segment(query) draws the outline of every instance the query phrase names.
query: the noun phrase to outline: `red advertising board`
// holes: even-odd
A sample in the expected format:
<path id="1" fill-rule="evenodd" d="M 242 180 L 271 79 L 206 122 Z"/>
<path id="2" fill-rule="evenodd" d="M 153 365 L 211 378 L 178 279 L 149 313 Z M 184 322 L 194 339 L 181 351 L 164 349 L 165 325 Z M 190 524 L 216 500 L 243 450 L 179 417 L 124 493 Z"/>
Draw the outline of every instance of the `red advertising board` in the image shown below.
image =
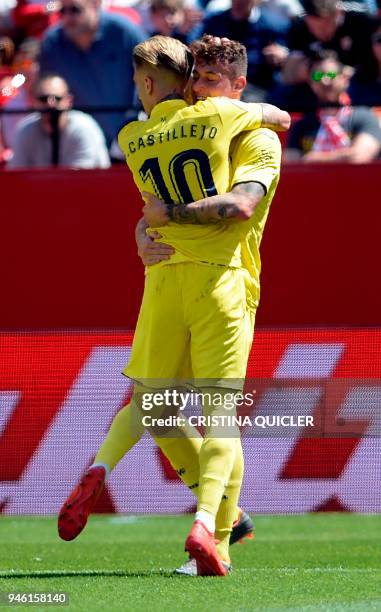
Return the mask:
<path id="1" fill-rule="evenodd" d="M 381 462 L 381 329 L 333 330 L 308 329 L 304 330 L 257 330 L 248 368 L 248 383 L 255 387 L 254 403 L 243 408 L 252 423 L 242 430 L 246 464 L 241 503 L 248 510 L 256 512 L 300 512 L 321 509 L 343 509 L 368 512 L 380 511 Z M 4 513 L 55 513 L 71 488 L 93 459 L 114 415 L 126 402 L 131 390 L 129 381 L 120 373 L 129 356 L 132 334 L 116 332 L 30 333 L 3 333 L 0 337 L 0 507 Z M 97 510 L 141 513 L 178 512 L 189 510 L 194 504 L 192 493 L 185 488 L 163 459 L 147 433 L 113 472 Z M 288 426 L 275 430 L 270 423 L 274 415 L 313 418 L 314 427 Z"/>
<path id="2" fill-rule="evenodd" d="M 0 227 L 4 228 L 0 242 L 1 277 L 3 298 L 0 302 L 0 329 L 28 328 L 33 329 L 134 329 L 143 288 L 143 268 L 137 255 L 134 234 L 135 225 L 141 214 L 142 202 L 128 170 L 124 166 L 102 171 L 47 170 L 30 172 L 15 171 L 1 174 Z M 379 229 L 381 225 L 381 208 L 379 204 L 381 163 L 365 165 L 332 164 L 328 165 L 293 164 L 284 166 L 261 246 L 262 264 L 262 295 L 257 317 L 257 326 L 376 326 L 381 324 L 381 276 L 379 272 Z"/>

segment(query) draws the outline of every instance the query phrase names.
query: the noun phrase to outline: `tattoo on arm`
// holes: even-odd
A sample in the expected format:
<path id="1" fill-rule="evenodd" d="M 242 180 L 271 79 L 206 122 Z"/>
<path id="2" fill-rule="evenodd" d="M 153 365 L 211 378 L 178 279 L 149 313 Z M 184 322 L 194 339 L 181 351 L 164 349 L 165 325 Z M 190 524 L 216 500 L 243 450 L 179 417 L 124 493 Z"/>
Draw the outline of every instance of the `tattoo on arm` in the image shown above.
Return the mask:
<path id="1" fill-rule="evenodd" d="M 182 224 L 211 224 L 232 219 L 237 216 L 239 209 L 237 205 L 233 202 L 231 194 L 224 194 L 226 195 L 216 196 L 188 204 L 175 205 L 171 212 L 171 217 L 174 222 Z"/>
<path id="2" fill-rule="evenodd" d="M 226 218 L 227 214 L 226 206 L 222 205 L 218 208 L 218 215 L 222 218 L 220 219 Z"/>
<path id="3" fill-rule="evenodd" d="M 181 224 L 200 224 L 204 223 L 200 220 L 204 213 L 204 207 L 202 206 L 192 209 L 189 205 L 183 204 L 173 206 L 170 218 L 175 222 Z"/>
<path id="4" fill-rule="evenodd" d="M 262 184 L 254 181 L 236 185 L 230 193 L 210 197 L 190 204 L 170 205 L 167 210 L 171 220 L 180 224 L 210 224 L 222 222 L 234 222 L 247 220 L 253 212 L 256 206 L 265 194 L 266 190 Z"/>

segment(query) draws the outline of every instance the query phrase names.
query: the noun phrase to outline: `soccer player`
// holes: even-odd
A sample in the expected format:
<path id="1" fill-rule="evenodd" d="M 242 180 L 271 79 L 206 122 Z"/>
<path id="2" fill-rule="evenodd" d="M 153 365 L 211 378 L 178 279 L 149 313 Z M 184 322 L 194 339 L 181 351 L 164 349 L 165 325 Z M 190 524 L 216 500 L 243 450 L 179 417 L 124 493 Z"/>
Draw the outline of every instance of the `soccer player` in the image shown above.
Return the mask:
<path id="1" fill-rule="evenodd" d="M 200 215 L 198 231 L 188 232 L 173 223 L 172 242 L 177 249 L 177 257 L 171 259 L 172 266 L 156 266 L 148 273 L 142 308 L 136 332 L 131 362 L 124 373 L 141 382 L 155 378 L 172 378 L 178 376 L 184 355 L 189 349 L 189 331 L 193 334 L 192 368 L 194 378 L 219 378 L 230 389 L 233 379 L 244 378 L 249 345 L 246 317 L 242 316 L 242 298 L 245 293 L 245 278 L 240 273 L 240 246 L 236 232 L 226 239 L 224 227 L 209 224 L 226 217 L 248 218 L 250 205 L 258 204 L 258 196 L 237 194 L 212 199 L 225 217 L 213 216 L 213 203 L 207 206 L 209 228 L 201 227 L 206 218 Z M 185 165 L 190 164 L 197 169 L 197 185 L 202 184 L 204 193 L 224 192 L 229 184 L 226 145 L 239 130 L 256 127 L 260 122 L 257 106 L 250 108 L 252 117 L 245 106 L 221 100 L 199 104 L 197 111 L 189 110 L 181 99 L 189 61 L 187 51 L 176 41 L 156 37 L 135 49 L 136 81 L 143 104 L 151 117 L 144 125 L 133 124 L 133 130 L 125 129 L 120 140 L 129 157 L 128 161 L 137 182 L 144 190 L 144 180 L 153 180 L 156 194 L 165 198 L 170 205 L 167 211 L 171 215 L 175 208 L 162 174 L 165 167 L 168 186 L 170 167 L 172 180 L 171 193 L 186 202 L 195 199 L 185 177 Z M 210 431 L 201 446 L 199 508 L 194 527 L 186 542 L 187 550 L 197 558 L 200 573 L 225 575 L 227 570 L 216 552 L 213 539 L 214 521 L 227 481 L 231 480 L 234 463 L 241 464 L 239 439 L 218 438 Z M 178 290 L 180 285 L 193 309 L 197 290 L 194 280 L 196 272 L 200 282 L 198 290 L 208 288 L 215 295 L 195 310 L 193 320 L 185 321 L 185 314 L 178 302 Z M 223 335 L 220 348 L 213 348 L 211 341 L 218 332 Z M 177 143 L 178 138 L 195 142 L 198 148 L 184 150 L 185 142 Z M 163 154 L 164 142 L 171 153 L 171 161 Z M 207 245 L 211 238 L 219 238 L 212 247 Z M 265 190 L 261 187 L 259 191 L 261 199 Z M 209 354 L 205 354 L 205 346 L 210 346 Z M 162 285 L 159 293 L 157 281 Z"/>
<path id="2" fill-rule="evenodd" d="M 242 190 L 249 192 L 258 184 L 263 187 L 263 196 L 252 209 L 250 219 L 229 226 L 226 231 L 239 231 L 241 236 L 241 251 L 242 265 L 248 273 L 246 277 L 247 289 L 247 307 L 251 314 L 251 336 L 253 335 L 255 314 L 259 301 L 259 281 L 261 265 L 259 248 L 272 199 L 279 181 L 281 157 L 281 147 L 279 139 L 273 131 L 262 128 L 238 135 L 233 141 L 230 151 L 232 162 L 232 193 L 238 193 Z M 225 96 L 235 99 L 239 99 L 246 85 L 246 77 L 247 56 L 244 46 L 238 42 L 211 36 L 205 34 L 202 39 L 191 44 L 191 49 L 195 58 L 195 67 L 193 75 L 193 92 L 196 99 L 202 99 L 208 96 Z M 136 233 L 138 250 L 146 266 L 170 258 L 174 249 L 168 245 L 156 240 L 161 236 L 156 232 L 146 233 L 147 223 L 143 218 L 138 224 Z M 176 208 L 178 223 L 204 223 L 208 215 L 216 214 L 212 197 L 200 203 Z M 151 206 L 145 206 L 145 214 L 153 225 L 163 225 L 169 220 L 165 206 L 155 198 L 146 196 Z M 179 570 L 189 575 L 195 575 L 194 564 L 192 559 Z M 208 202 L 212 205 L 208 212 Z"/>
<path id="3" fill-rule="evenodd" d="M 177 249 L 169 265 L 153 267 L 147 277 L 145 291 L 130 361 L 125 373 L 133 379 L 144 382 L 156 376 L 160 379 L 175 379 L 188 352 L 191 356 L 192 372 L 198 387 L 234 389 L 236 379 L 244 379 L 252 335 L 250 318 L 245 316 L 242 297 L 246 292 L 245 278 L 236 259 L 240 250 L 240 230 L 227 232 L 220 219 L 248 219 L 253 208 L 264 195 L 264 187 L 258 183 L 252 184 L 250 197 L 242 192 L 241 199 L 234 194 L 216 195 L 225 192 L 228 184 L 226 145 L 239 131 L 259 126 L 249 119 L 248 110 L 238 103 L 227 103 L 226 99 L 206 99 L 192 108 L 177 99 L 179 75 L 186 74 L 186 64 L 181 58 L 180 47 L 171 48 L 171 61 L 168 61 L 167 41 L 157 38 L 135 48 L 135 81 L 144 107 L 150 118 L 146 123 L 130 124 L 122 132 L 118 140 L 126 154 L 128 164 L 141 191 L 150 188 L 165 200 L 168 225 L 150 220 L 151 225 L 159 227 L 164 239 Z M 222 437 L 213 424 L 208 427 L 200 452 L 200 476 L 198 508 L 194 525 L 186 542 L 186 548 L 197 560 L 199 573 L 222 574 L 226 572 L 214 549 L 215 518 L 227 483 L 237 462 L 242 461 L 239 438 Z M 203 405 L 206 416 L 218 414 L 218 408 Z M 208 195 L 208 200 L 190 204 L 197 194 Z M 186 221 L 181 231 L 177 222 Z"/>

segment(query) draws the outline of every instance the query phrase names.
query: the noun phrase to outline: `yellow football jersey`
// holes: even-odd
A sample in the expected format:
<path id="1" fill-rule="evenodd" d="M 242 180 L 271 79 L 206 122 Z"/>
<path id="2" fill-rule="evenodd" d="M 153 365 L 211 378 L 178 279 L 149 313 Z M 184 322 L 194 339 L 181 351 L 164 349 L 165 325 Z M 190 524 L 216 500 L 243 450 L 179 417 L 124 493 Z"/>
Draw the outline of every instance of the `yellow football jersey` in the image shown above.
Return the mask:
<path id="1" fill-rule="evenodd" d="M 209 98 L 189 107 L 183 100 L 167 100 L 156 105 L 147 121 L 132 122 L 121 130 L 118 139 L 139 190 L 152 193 L 167 203 L 188 203 L 206 197 L 229 191 L 231 177 L 228 152 L 232 139 L 243 131 L 259 128 L 262 120 L 262 107 L 258 104 L 247 104 L 225 98 Z M 220 223 L 205 225 L 179 224 L 171 223 L 156 229 L 160 232 L 162 241 L 173 246 L 176 251 L 172 257 L 158 265 L 166 265 L 183 261 L 191 261 L 241 267 L 241 248 L 236 232 L 229 232 L 228 224 Z"/>
<path id="2" fill-rule="evenodd" d="M 253 308 L 257 307 L 259 300 L 259 279 L 261 267 L 259 248 L 268 214 L 271 202 L 273 198 L 279 181 L 281 160 L 281 145 L 277 134 L 271 130 L 263 128 L 246 133 L 242 133 L 233 140 L 230 152 L 232 160 L 232 168 L 231 189 L 237 184 L 253 181 L 261 182 L 266 189 L 266 194 L 248 221 L 229 226 L 230 231 L 234 232 L 238 231 L 241 235 L 241 254 L 242 266 L 250 273 L 249 287 Z"/>

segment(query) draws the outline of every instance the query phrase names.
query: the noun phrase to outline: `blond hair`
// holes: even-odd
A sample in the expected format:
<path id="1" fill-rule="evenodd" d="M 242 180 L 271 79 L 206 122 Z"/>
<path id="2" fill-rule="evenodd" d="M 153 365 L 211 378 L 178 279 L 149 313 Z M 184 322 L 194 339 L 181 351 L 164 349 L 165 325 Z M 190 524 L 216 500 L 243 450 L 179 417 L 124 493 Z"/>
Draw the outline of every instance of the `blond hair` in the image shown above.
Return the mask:
<path id="1" fill-rule="evenodd" d="M 136 67 L 146 64 L 159 70 L 165 70 L 176 75 L 177 77 L 181 77 L 187 81 L 191 74 L 194 60 L 192 54 L 186 45 L 176 39 L 169 37 L 158 35 L 152 37 L 134 47 L 133 54 L 133 60 Z"/>

